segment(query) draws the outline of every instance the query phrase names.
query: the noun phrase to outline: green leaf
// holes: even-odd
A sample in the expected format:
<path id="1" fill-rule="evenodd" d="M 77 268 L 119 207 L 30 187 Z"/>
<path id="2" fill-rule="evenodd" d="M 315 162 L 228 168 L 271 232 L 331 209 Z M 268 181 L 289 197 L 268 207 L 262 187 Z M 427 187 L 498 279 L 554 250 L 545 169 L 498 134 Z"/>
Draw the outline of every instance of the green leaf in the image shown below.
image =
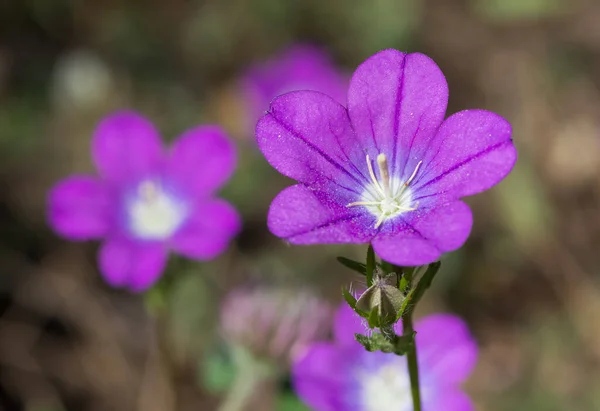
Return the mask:
<path id="1" fill-rule="evenodd" d="M 366 267 L 366 273 L 367 287 L 371 287 L 373 283 L 373 277 L 375 266 L 375 254 L 373 248 L 371 244 L 369 244 L 367 252 Z"/>
<path id="2" fill-rule="evenodd" d="M 367 319 L 369 327 L 374 328 L 379 327 L 379 319 L 378 310 L 374 309 L 372 310 L 371 310 Z"/>
<path id="3" fill-rule="evenodd" d="M 399 287 L 402 292 L 405 293 L 408 291 L 408 287 L 409 285 L 407 279 L 404 277 L 402 277 L 400 281 Z"/>
<path id="4" fill-rule="evenodd" d="M 343 296 L 345 300 L 353 310 L 356 310 L 356 305 L 357 301 L 355 297 L 350 293 L 348 289 L 344 287 L 342 290 Z"/>
<path id="5" fill-rule="evenodd" d="M 230 359 L 222 353 L 215 353 L 201 363 L 200 371 L 201 373 L 200 378 L 203 386 L 209 391 L 213 393 L 224 393 L 231 386 L 235 378 L 236 372 L 236 367 Z"/>
<path id="6" fill-rule="evenodd" d="M 339 256 L 336 260 L 346 267 L 362 275 L 366 275 L 367 271 L 366 265 L 362 263 L 343 257 Z"/>
<path id="7" fill-rule="evenodd" d="M 403 303 L 399 314 L 398 319 L 404 316 L 409 310 L 413 310 L 416 305 L 420 300 L 426 291 L 431 285 L 435 276 L 439 270 L 441 266 L 441 262 L 438 261 L 429 265 L 426 271 L 420 279 L 416 287 L 412 288 Z"/>

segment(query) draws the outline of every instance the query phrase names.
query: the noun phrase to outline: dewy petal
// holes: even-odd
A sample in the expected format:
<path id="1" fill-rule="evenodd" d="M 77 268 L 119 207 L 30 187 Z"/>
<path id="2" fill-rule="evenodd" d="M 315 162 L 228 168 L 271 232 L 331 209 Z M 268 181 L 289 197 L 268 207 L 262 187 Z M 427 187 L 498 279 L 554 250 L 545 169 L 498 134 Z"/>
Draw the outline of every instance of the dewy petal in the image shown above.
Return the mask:
<path id="1" fill-rule="evenodd" d="M 330 190 L 343 188 L 346 193 L 353 194 L 355 198 L 362 194 L 364 183 L 369 182 L 363 175 L 368 175 L 357 170 L 354 164 L 359 164 L 366 169 L 365 155 L 358 147 L 358 143 L 352 131 L 346 111 L 343 106 L 324 94 L 310 91 L 299 91 L 286 94 L 277 98 L 272 102 L 268 113 L 258 122 L 256 130 L 258 146 L 271 165 L 281 173 L 315 189 L 326 188 Z"/>
<path id="2" fill-rule="evenodd" d="M 357 209 L 341 206 L 334 202 L 328 202 L 319 198 L 316 192 L 302 185 L 296 185 L 284 189 L 272 202 L 269 211 L 267 221 L 270 231 L 275 235 L 295 244 L 340 243 L 359 243 L 368 242 L 374 232 L 372 225 L 372 217 Z"/>
<path id="3" fill-rule="evenodd" d="M 210 260 L 225 251 L 233 237 L 241 230 L 241 220 L 239 214 L 230 204 L 222 200 L 217 199 L 197 204 L 186 222 L 171 239 L 171 243 L 173 250 L 187 257 L 202 260 Z"/>
<path id="4" fill-rule="evenodd" d="M 309 347 L 307 351 L 292 365 L 292 384 L 297 395 L 309 406 L 316 411 L 339 411 L 343 410 L 341 383 L 345 376 L 344 357 L 341 350 L 328 343 L 315 343 Z"/>
<path id="5" fill-rule="evenodd" d="M 468 205 L 461 201 L 455 201 L 420 213 L 419 209 L 410 214 L 411 218 L 404 221 L 397 222 L 398 228 L 394 230 L 394 235 L 378 235 L 372 242 L 375 253 L 385 260 L 401 266 L 415 266 L 432 263 L 438 259 L 442 253 L 452 251 L 462 246 L 468 237 L 472 224 L 472 214 Z"/>
<path id="6" fill-rule="evenodd" d="M 416 341 L 418 348 L 420 366 L 424 373 L 435 379 L 436 383 L 443 384 L 452 384 L 464 382 L 472 371 L 476 363 L 478 351 L 477 346 L 464 321 L 454 315 L 444 314 L 437 314 L 428 316 L 417 322 L 415 328 L 417 332 Z"/>
<path id="7" fill-rule="evenodd" d="M 60 182 L 51 189 L 48 200 L 48 219 L 50 224 L 55 231 L 64 237 L 73 240 L 84 240 L 100 238 L 106 235 L 111 228 L 113 203 L 109 192 L 105 184 L 96 178 L 89 176 L 72 176 Z"/>
<path id="8" fill-rule="evenodd" d="M 105 178 L 112 181 L 136 180 L 156 171 L 161 166 L 163 157 L 161 140 L 158 132 L 149 120 L 134 112 L 128 111 L 120 111 L 105 118 L 98 126 L 95 131 L 92 142 L 92 157 L 100 174 Z"/>
<path id="9" fill-rule="evenodd" d="M 138 242 L 124 238 L 113 238 L 107 240 L 101 247 L 99 253 L 99 268 L 107 283 L 114 287 L 127 288 L 135 292 L 140 292 L 146 290 L 158 280 L 166 265 L 168 253 L 164 244 L 157 242 Z"/>
<path id="10" fill-rule="evenodd" d="M 421 196 L 440 194 L 449 199 L 454 199 L 475 194 L 488 189 L 503 179 L 512 170 L 517 158 L 517 153 L 511 139 L 511 126 L 504 118 L 492 112 L 481 110 L 467 110 L 452 115 L 443 123 L 430 147 L 421 167 L 422 173 L 413 183 L 414 191 L 418 193 L 416 200 Z"/>
<path id="11" fill-rule="evenodd" d="M 180 184 L 194 196 L 202 196 L 215 190 L 228 180 L 235 168 L 237 160 L 235 148 L 222 129 L 216 126 L 200 126 L 187 131 L 176 140 L 172 149 L 170 156 L 167 161 L 167 172 L 172 180 Z"/>
<path id="12" fill-rule="evenodd" d="M 369 58 L 357 68 L 351 80 L 348 95 L 348 110 L 354 130 L 361 141 L 360 145 L 366 149 L 371 158 L 376 158 L 379 153 L 384 153 L 389 159 L 392 174 L 398 175 L 404 180 L 410 175 L 423 156 L 429 142 L 444 119 L 448 98 L 448 88 L 444 75 L 434 61 L 421 53 L 407 54 L 391 49 L 380 52 Z"/>
<path id="13" fill-rule="evenodd" d="M 335 316 L 333 330 L 335 339 L 338 344 L 346 346 L 355 346 L 360 349 L 363 349 L 355 338 L 355 333 L 363 334 L 367 334 L 367 329 L 361 317 L 344 302 L 337 311 Z"/>

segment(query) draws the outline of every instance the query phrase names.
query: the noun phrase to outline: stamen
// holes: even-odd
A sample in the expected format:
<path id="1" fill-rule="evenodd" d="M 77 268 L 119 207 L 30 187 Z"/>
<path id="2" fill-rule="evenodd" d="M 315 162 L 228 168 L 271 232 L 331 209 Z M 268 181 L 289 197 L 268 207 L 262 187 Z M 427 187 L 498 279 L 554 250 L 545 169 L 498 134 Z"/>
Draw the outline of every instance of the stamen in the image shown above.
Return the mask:
<path id="1" fill-rule="evenodd" d="M 422 163 L 422 161 L 419 161 L 415 169 L 410 177 L 404 184 L 405 187 L 407 187 L 412 181 L 415 177 Z"/>
<path id="2" fill-rule="evenodd" d="M 357 201 L 359 202 L 354 202 L 346 205 L 346 207 L 358 206 L 373 205 L 380 205 L 381 203 L 381 201 Z"/>
<path id="3" fill-rule="evenodd" d="M 379 165 L 380 176 L 382 180 L 383 190 L 385 196 L 390 196 L 390 179 L 387 160 L 385 154 L 382 153 L 378 155 L 377 159 L 378 167 Z"/>
<path id="4" fill-rule="evenodd" d="M 366 158 L 366 159 L 370 175 L 371 178 L 376 188 L 381 194 L 385 196 L 385 193 L 378 182 L 373 169 L 369 155 L 367 153 Z"/>

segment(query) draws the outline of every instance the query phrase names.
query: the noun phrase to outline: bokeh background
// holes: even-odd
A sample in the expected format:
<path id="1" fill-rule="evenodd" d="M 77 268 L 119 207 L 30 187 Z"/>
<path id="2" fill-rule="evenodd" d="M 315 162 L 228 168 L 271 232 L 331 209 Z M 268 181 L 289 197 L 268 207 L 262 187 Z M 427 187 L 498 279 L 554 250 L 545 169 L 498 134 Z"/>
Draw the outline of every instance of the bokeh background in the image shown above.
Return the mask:
<path id="1" fill-rule="evenodd" d="M 334 260 L 337 255 L 363 259 L 364 247 L 340 246 L 290 247 L 269 233 L 264 220 L 273 195 L 290 183 L 268 166 L 255 147 L 239 80 L 249 66 L 272 57 L 298 41 L 322 46 L 347 76 L 366 57 L 385 47 L 427 53 L 442 67 L 450 86 L 449 114 L 467 108 L 483 108 L 498 112 L 511 121 L 520 158 L 514 172 L 496 188 L 468 200 L 476 217 L 472 235 L 463 249 L 445 257 L 441 271 L 416 315 L 439 311 L 455 312 L 467 321 L 481 348 L 480 361 L 466 388 L 481 411 L 600 410 L 600 256 L 600 2 L 593 0 L 289 0 L 106 0 L 0 0 L 0 410 L 55 411 L 104 410 L 216 410 L 235 377 L 235 356 L 225 343 L 219 315 L 224 297 L 234 288 L 271 286 L 307 290 L 335 307 L 341 300 L 340 287 L 357 279 Z M 238 145 L 240 160 L 237 173 L 221 194 L 242 212 L 245 227 L 226 254 L 207 264 L 172 258 L 162 283 L 143 296 L 108 288 L 95 267 L 97 243 L 70 243 L 57 237 L 45 223 L 46 191 L 58 180 L 73 172 L 92 172 L 88 143 L 95 125 L 104 115 L 118 108 L 134 108 L 154 120 L 168 141 L 193 124 L 221 123 Z M 294 395 L 285 367 L 256 387 L 248 410 L 306 410 Z"/>

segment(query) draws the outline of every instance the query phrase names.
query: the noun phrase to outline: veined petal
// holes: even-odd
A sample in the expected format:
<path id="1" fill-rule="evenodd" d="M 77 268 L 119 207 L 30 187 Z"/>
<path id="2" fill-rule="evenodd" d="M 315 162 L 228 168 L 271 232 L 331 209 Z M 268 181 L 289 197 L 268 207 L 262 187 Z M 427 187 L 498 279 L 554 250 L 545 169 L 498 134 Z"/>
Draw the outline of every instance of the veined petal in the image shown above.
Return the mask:
<path id="1" fill-rule="evenodd" d="M 199 203 L 194 209 L 186 222 L 171 240 L 173 250 L 187 257 L 202 260 L 212 259 L 226 250 L 231 240 L 239 231 L 241 227 L 241 220 L 239 215 L 235 209 L 228 203 L 222 200 L 217 199 Z"/>
<path id="2" fill-rule="evenodd" d="M 339 411 L 344 409 L 341 388 L 346 371 L 343 365 L 345 359 L 342 350 L 327 343 L 317 343 L 310 346 L 304 354 L 292 366 L 292 378 L 294 390 L 304 403 L 316 411 Z"/>
<path id="3" fill-rule="evenodd" d="M 129 111 L 120 111 L 105 118 L 96 128 L 92 142 L 92 157 L 100 174 L 105 178 L 112 181 L 134 181 L 156 171 L 161 166 L 163 159 L 161 138 L 158 132 L 150 121 L 137 113 Z"/>
<path id="4" fill-rule="evenodd" d="M 444 75 L 434 61 L 420 53 L 407 54 L 391 49 L 380 52 L 369 58 L 357 68 L 351 80 L 348 95 L 348 109 L 352 125 L 360 141 L 360 145 L 366 149 L 371 158 L 376 158 L 380 152 L 388 156 L 392 173 L 405 181 L 422 158 L 429 142 L 444 119 L 448 98 L 448 88 Z"/>
<path id="5" fill-rule="evenodd" d="M 460 383 L 466 380 L 471 373 L 476 363 L 478 351 L 477 346 L 464 321 L 457 316 L 446 314 L 435 314 L 426 317 L 416 323 L 415 328 L 417 332 L 416 341 L 418 347 L 420 368 L 429 376 L 433 376 L 436 382 L 446 385 Z"/>
<path id="6" fill-rule="evenodd" d="M 165 245 L 159 242 L 140 242 L 121 237 L 109 239 L 101 246 L 99 253 L 99 267 L 101 272 L 108 284 L 114 287 L 127 288 L 135 292 L 142 292 L 149 288 L 158 280 L 166 265 L 168 254 Z"/>
<path id="7" fill-rule="evenodd" d="M 338 243 L 359 243 L 368 242 L 374 233 L 371 216 L 366 212 L 341 206 L 335 202 L 323 200 L 318 197 L 316 192 L 302 185 L 295 185 L 285 189 L 273 200 L 268 213 L 268 227 L 273 234 L 295 244 Z"/>
<path id="8" fill-rule="evenodd" d="M 256 130 L 258 146 L 271 165 L 281 173 L 315 189 L 327 187 L 343 188 L 354 195 L 361 194 L 368 175 L 358 170 L 355 164 L 366 169 L 365 155 L 361 150 L 357 150 L 358 143 L 352 131 L 346 109 L 328 96 L 314 91 L 299 91 L 286 94 L 277 98 L 272 102 L 268 113 L 258 122 Z"/>
<path id="9" fill-rule="evenodd" d="M 235 147 L 220 127 L 212 126 L 200 126 L 187 131 L 176 140 L 167 161 L 167 172 L 170 178 L 178 183 L 193 196 L 202 196 L 211 193 L 229 179 L 235 168 L 237 160 Z"/>
<path id="10" fill-rule="evenodd" d="M 66 238 L 73 240 L 85 240 L 103 237 L 109 232 L 112 222 L 113 202 L 108 189 L 104 183 L 98 179 L 91 176 L 72 176 L 60 182 L 51 189 L 48 200 L 48 219 L 50 224 L 55 231 Z"/>
<path id="11" fill-rule="evenodd" d="M 511 138 L 511 126 L 505 119 L 494 113 L 483 110 L 466 110 L 450 116 L 440 128 L 423 160 L 422 173 L 413 184 L 415 192 L 420 196 L 438 194 L 447 199 L 454 199 L 475 194 L 485 190 L 500 182 L 512 169 L 517 159 L 517 153 Z"/>
<path id="12" fill-rule="evenodd" d="M 372 242 L 376 254 L 385 260 L 401 266 L 415 266 L 432 263 L 438 259 L 442 253 L 455 250 L 464 244 L 470 232 L 472 224 L 472 215 L 468 205 L 460 201 L 456 201 L 424 211 L 412 211 L 410 220 L 404 221 L 400 217 L 393 234 L 377 236 Z"/>
<path id="13" fill-rule="evenodd" d="M 367 329 L 361 317 L 349 306 L 344 302 L 337 311 L 335 316 L 333 330 L 336 342 L 341 345 L 353 347 L 355 346 L 359 349 L 365 349 L 355 340 L 355 333 L 363 334 L 367 334 Z"/>

